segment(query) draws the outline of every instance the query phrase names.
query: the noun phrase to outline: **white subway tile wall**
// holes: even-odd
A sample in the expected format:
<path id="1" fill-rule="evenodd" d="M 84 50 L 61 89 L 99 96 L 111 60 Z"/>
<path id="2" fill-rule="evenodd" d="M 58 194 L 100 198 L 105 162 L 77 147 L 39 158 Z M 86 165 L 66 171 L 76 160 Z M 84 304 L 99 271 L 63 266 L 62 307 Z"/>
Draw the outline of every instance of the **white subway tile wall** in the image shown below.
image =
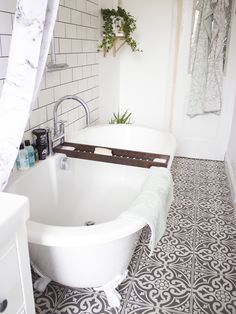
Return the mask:
<path id="1" fill-rule="evenodd" d="M 41 127 L 52 126 L 53 110 L 54 104 L 59 98 L 68 94 L 77 95 L 87 101 L 91 112 L 91 122 L 94 123 L 99 119 L 99 112 L 98 108 L 99 104 L 98 68 L 98 59 L 97 52 L 99 31 L 98 30 L 98 21 L 99 11 L 98 0 L 61 0 L 54 32 L 56 59 L 57 63 L 67 63 L 70 67 L 61 71 L 51 72 L 45 71 L 37 101 L 33 105 L 33 110 L 27 125 L 24 138 L 31 139 L 31 133 L 34 128 Z M 4 83 L 10 47 L 12 29 L 16 4 L 16 0 L 10 0 L 6 1 L 0 1 L 0 94 Z M 72 101 L 66 101 L 59 109 L 60 119 L 67 121 L 66 126 L 66 134 L 71 135 L 75 131 L 85 126 L 85 113 L 82 108 L 78 108 L 76 103 Z M 52 60 L 49 54 L 48 61 Z"/>

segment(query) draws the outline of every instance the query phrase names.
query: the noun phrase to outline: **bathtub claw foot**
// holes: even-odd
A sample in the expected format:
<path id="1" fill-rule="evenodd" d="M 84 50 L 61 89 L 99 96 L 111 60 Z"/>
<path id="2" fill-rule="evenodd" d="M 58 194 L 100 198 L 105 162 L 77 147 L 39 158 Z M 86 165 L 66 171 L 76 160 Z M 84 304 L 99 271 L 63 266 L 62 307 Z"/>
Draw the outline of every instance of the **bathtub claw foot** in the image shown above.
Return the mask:
<path id="1" fill-rule="evenodd" d="M 116 289 L 125 278 L 127 277 L 128 272 L 127 270 L 121 274 L 117 276 L 112 280 L 103 286 L 93 289 L 96 291 L 103 291 L 105 294 L 107 298 L 108 303 L 111 308 L 115 307 L 119 308 L 120 306 L 121 300 L 121 296 L 119 292 Z"/>
<path id="2" fill-rule="evenodd" d="M 34 289 L 35 289 L 40 292 L 44 292 L 47 286 L 47 285 L 53 280 L 43 274 L 35 264 L 31 261 L 31 266 L 33 270 L 39 277 L 34 283 L 33 285 Z"/>
<path id="3" fill-rule="evenodd" d="M 40 292 L 44 292 L 47 286 L 51 281 L 51 279 L 47 277 L 43 277 L 45 278 L 38 278 L 34 283 L 34 285 L 33 285 L 36 290 Z"/>

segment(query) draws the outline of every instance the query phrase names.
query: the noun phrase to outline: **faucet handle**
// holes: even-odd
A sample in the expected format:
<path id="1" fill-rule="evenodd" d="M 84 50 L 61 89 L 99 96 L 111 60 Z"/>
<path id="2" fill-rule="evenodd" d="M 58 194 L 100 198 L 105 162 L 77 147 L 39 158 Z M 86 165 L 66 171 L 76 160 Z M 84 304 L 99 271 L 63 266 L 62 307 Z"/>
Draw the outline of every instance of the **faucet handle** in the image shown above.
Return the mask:
<path id="1" fill-rule="evenodd" d="M 67 123 L 67 120 L 59 120 L 58 123 L 59 125 Z"/>
<path id="2" fill-rule="evenodd" d="M 64 120 L 60 120 L 59 122 L 58 120 L 59 130 L 60 134 L 62 132 L 64 132 L 65 127 L 65 123 L 66 123 L 68 122 Z"/>
<path id="3" fill-rule="evenodd" d="M 47 127 L 49 126 L 45 127 L 45 128 L 49 137 L 50 134 L 50 137 L 53 132 L 53 127 Z"/>
<path id="4" fill-rule="evenodd" d="M 64 125 L 68 122 L 65 120 L 59 120 L 58 123 L 59 127 L 62 125 Z"/>

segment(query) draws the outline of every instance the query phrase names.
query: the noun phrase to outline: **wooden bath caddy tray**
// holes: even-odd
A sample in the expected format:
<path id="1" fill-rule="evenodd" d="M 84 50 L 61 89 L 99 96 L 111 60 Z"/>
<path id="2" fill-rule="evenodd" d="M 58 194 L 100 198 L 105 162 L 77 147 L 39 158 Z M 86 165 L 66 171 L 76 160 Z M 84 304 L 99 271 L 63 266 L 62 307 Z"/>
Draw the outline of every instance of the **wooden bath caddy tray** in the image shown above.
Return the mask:
<path id="1" fill-rule="evenodd" d="M 60 153 L 64 154 L 69 157 L 74 158 L 105 162 L 125 165 L 138 167 L 149 168 L 153 166 L 160 167 L 167 167 L 170 157 L 169 155 L 158 154 L 128 150 L 90 145 L 79 144 L 75 143 L 65 142 L 62 144 L 57 146 L 53 149 L 55 153 Z"/>

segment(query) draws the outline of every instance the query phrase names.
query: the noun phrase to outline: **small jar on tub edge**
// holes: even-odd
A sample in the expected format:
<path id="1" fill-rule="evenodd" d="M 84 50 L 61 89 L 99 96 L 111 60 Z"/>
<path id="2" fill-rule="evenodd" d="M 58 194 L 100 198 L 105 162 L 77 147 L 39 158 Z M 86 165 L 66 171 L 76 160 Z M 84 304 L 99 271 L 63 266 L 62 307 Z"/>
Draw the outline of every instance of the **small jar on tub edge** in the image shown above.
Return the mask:
<path id="1" fill-rule="evenodd" d="M 25 170 L 29 169 L 29 161 L 28 152 L 25 148 L 23 143 L 21 143 L 18 154 L 16 161 L 17 169 L 20 170 Z"/>
<path id="2" fill-rule="evenodd" d="M 33 146 L 31 145 L 29 140 L 25 140 L 25 149 L 27 150 L 28 154 L 29 162 L 29 166 L 32 167 L 35 165 L 35 155 Z"/>

